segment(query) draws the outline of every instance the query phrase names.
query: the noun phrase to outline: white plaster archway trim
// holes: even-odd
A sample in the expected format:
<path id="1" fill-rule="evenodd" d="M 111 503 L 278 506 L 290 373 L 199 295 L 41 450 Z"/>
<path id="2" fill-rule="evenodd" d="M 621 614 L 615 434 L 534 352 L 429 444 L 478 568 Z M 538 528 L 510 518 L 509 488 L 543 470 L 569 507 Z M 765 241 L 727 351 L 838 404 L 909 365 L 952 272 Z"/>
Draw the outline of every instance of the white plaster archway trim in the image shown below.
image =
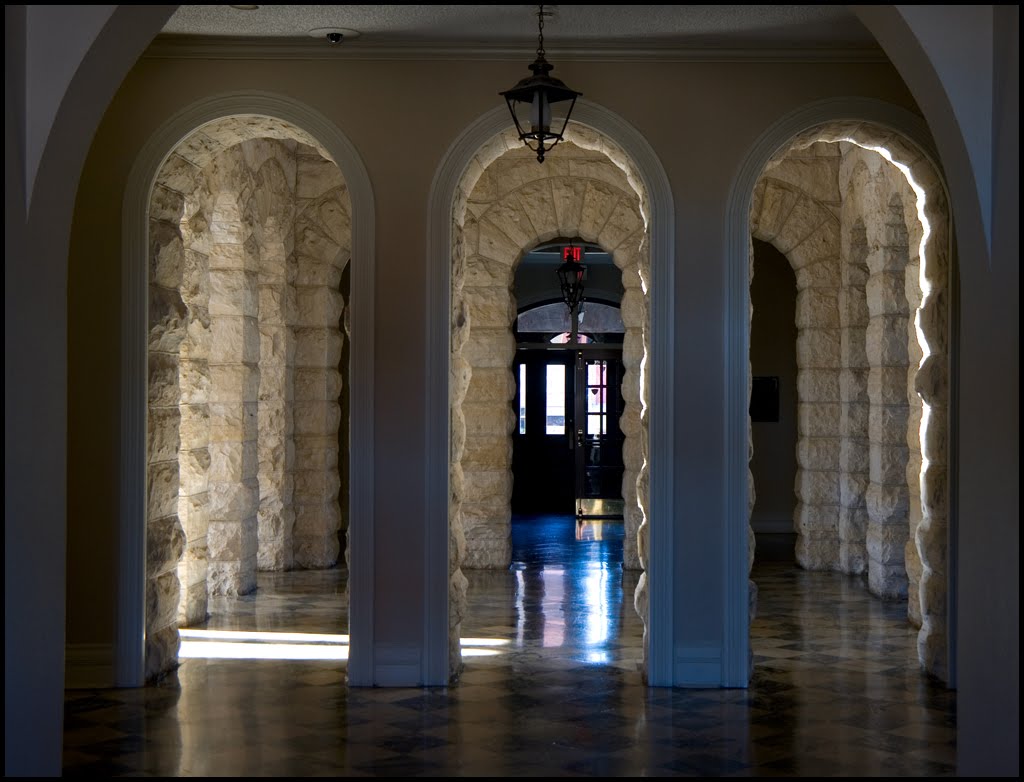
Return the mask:
<path id="1" fill-rule="evenodd" d="M 270 116 L 293 124 L 315 138 L 337 163 L 348 187 L 352 204 L 351 317 L 352 331 L 350 372 L 351 406 L 350 448 L 362 457 L 350 461 L 349 591 L 351 596 L 349 626 L 351 645 L 347 668 L 349 684 L 359 686 L 371 683 L 373 552 L 373 444 L 374 202 L 369 176 L 357 151 L 337 126 L 320 113 L 289 97 L 258 91 L 247 91 L 209 97 L 185 108 L 167 120 L 144 145 L 128 178 L 123 205 L 122 244 L 122 352 L 118 616 L 114 681 L 119 686 L 141 686 L 144 682 L 147 450 L 148 226 L 149 201 L 158 171 L 177 144 L 202 125 L 231 116 L 247 115 Z"/>
<path id="2" fill-rule="evenodd" d="M 750 210 L 755 185 L 769 160 L 798 134 L 818 125 L 838 121 L 868 122 L 898 132 L 915 144 L 940 172 L 929 129 L 921 118 L 899 107 L 869 98 L 847 97 L 824 100 L 803 106 L 784 116 L 762 133 L 746 155 L 729 193 L 726 220 L 726 327 L 725 386 L 727 390 L 726 410 L 725 521 L 723 535 L 726 613 L 723 652 L 724 687 L 746 687 L 749 677 L 748 509 L 748 433 L 749 401 L 747 396 L 749 363 L 749 268 Z M 954 540 L 955 508 L 950 504 L 950 539 Z M 950 445 L 950 470 L 954 469 L 955 449 Z M 949 584 L 949 594 L 954 595 L 954 584 Z M 955 275 L 951 275 L 951 286 L 956 287 Z"/>
<path id="3" fill-rule="evenodd" d="M 631 158 L 641 176 L 650 200 L 651 315 L 650 398 L 650 486 L 649 509 L 650 538 L 647 571 L 649 598 L 648 633 L 648 683 L 653 686 L 673 685 L 673 467 L 674 289 L 674 206 L 668 178 L 652 147 L 637 130 L 610 111 L 590 101 L 577 101 L 572 120 L 610 137 Z M 458 184 L 471 161 L 485 143 L 512 126 L 506 107 L 496 107 L 469 126 L 449 148 L 435 175 L 428 203 L 428 229 L 427 346 L 424 370 L 427 380 L 426 409 L 426 521 L 423 538 L 426 555 L 423 682 L 430 685 L 448 684 L 448 594 L 449 410 L 450 298 L 453 208 Z"/>

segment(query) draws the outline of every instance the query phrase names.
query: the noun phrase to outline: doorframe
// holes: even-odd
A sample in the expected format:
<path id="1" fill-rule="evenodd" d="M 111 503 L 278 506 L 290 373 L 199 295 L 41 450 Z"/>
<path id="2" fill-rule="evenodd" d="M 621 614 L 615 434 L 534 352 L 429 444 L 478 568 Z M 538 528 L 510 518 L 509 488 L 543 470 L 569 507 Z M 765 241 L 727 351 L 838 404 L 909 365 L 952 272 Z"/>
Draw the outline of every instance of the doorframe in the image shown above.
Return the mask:
<path id="1" fill-rule="evenodd" d="M 149 206 L 155 179 L 165 160 L 185 137 L 204 125 L 232 116 L 258 115 L 281 119 L 303 130 L 323 145 L 339 168 L 349 190 L 352 205 L 351 348 L 349 377 L 359 381 L 350 384 L 350 450 L 360 453 L 361 459 L 350 461 L 349 591 L 350 595 L 348 681 L 353 686 L 372 685 L 373 616 L 373 440 L 374 360 L 374 199 L 368 174 L 356 149 L 333 121 L 293 98 L 261 91 L 242 91 L 205 98 L 173 114 L 151 136 L 138 155 L 127 180 L 122 210 L 121 309 L 121 427 L 118 598 L 118 623 L 115 644 L 115 686 L 134 687 L 145 685 L 148 368 Z"/>
<path id="2" fill-rule="evenodd" d="M 610 138 L 626 152 L 638 170 L 649 199 L 651 213 L 648 228 L 651 264 L 651 326 L 649 438 L 650 467 L 648 517 L 650 540 L 647 568 L 648 602 L 647 632 L 648 636 L 647 682 L 649 686 L 673 686 L 674 595 L 673 542 L 674 501 L 673 493 L 674 385 L 674 263 L 675 229 L 673 196 L 667 174 L 652 147 L 641 133 L 612 111 L 582 98 L 575 103 L 573 120 Z M 425 397 L 425 517 L 422 544 L 425 553 L 423 653 L 421 679 L 425 685 L 447 686 L 449 675 L 449 516 L 450 414 L 449 403 L 450 317 L 453 209 L 462 179 L 474 157 L 487 142 L 511 127 L 506 107 L 492 109 L 467 127 L 449 148 L 436 171 L 429 196 L 427 222 L 426 348 L 423 369 L 427 382 Z"/>

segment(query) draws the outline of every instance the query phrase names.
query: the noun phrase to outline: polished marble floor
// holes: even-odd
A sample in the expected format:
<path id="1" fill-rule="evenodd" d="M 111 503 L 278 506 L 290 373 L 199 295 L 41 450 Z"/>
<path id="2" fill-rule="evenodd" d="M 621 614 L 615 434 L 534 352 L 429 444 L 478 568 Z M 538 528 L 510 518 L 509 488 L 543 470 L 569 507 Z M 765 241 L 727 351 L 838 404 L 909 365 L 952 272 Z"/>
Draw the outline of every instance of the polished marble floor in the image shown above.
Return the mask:
<path id="1" fill-rule="evenodd" d="M 578 525 L 573 517 L 527 517 L 514 524 L 514 564 L 508 572 L 468 571 L 470 608 L 463 629 L 464 672 L 457 683 L 446 688 L 349 689 L 345 682 L 346 624 L 343 569 L 261 574 L 255 595 L 213 600 L 209 622 L 184 634 L 181 667 L 158 684 L 139 689 L 67 691 L 65 701 L 64 774 L 82 776 L 951 776 L 955 774 L 956 694 L 921 673 L 916 661 L 915 631 L 906 624 L 905 606 L 872 599 L 859 578 L 798 570 L 785 541 L 760 540 L 753 576 L 759 587 L 759 611 L 751 631 L 756 669 L 749 687 L 740 691 L 645 688 L 638 670 L 643 628 L 631 605 L 638 574 L 621 568 L 621 521 Z"/>

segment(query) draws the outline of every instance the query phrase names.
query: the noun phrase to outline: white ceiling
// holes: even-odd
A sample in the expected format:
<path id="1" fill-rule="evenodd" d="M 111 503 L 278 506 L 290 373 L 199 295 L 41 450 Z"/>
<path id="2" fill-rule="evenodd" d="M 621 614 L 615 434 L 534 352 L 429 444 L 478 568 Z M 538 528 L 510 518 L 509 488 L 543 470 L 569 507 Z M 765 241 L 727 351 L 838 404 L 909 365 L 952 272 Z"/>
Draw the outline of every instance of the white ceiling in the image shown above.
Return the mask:
<path id="1" fill-rule="evenodd" d="M 605 42 L 639 45 L 723 48 L 860 48 L 877 46 L 875 40 L 844 5 L 558 5 L 545 7 L 555 14 L 545 21 L 545 46 L 556 50 L 560 44 L 582 46 Z M 284 39 L 311 38 L 310 30 L 341 28 L 358 32 L 347 40 L 352 47 L 379 44 L 420 46 L 537 43 L 537 5 L 363 5 L 359 6 L 265 5 L 247 11 L 231 5 L 181 5 L 162 31 L 169 36 L 206 36 Z"/>

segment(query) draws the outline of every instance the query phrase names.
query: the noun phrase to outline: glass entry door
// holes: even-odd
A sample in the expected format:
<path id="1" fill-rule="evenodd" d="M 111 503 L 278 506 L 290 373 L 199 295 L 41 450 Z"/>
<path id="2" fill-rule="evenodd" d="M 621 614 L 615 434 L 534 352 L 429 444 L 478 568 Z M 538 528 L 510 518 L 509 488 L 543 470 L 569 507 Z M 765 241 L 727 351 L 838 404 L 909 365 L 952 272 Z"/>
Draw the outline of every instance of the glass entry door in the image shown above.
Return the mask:
<path id="1" fill-rule="evenodd" d="M 622 374 L 621 351 L 615 350 L 577 351 L 575 374 L 575 452 L 576 516 L 582 518 L 623 518 L 622 481 L 624 468 L 622 450 L 624 438 L 619 426 L 624 403 L 621 391 Z"/>
<path id="2" fill-rule="evenodd" d="M 623 513 L 621 486 L 623 471 L 622 451 L 623 437 L 618 424 L 624 404 L 621 392 L 622 373 L 621 350 L 615 349 L 519 349 L 514 367 L 517 386 L 516 402 L 518 418 L 513 438 L 513 460 L 514 474 L 512 506 L 514 512 L 574 512 L 578 518 L 621 518 Z"/>

